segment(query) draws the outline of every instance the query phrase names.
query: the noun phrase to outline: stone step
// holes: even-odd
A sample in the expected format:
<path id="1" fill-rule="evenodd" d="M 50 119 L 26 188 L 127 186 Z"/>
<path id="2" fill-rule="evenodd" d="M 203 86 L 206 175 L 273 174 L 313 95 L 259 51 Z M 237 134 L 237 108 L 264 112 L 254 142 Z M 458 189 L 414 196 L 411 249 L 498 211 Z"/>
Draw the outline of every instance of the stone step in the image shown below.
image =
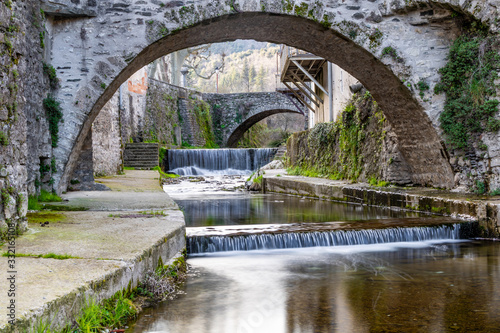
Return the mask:
<path id="1" fill-rule="evenodd" d="M 125 164 L 124 162 L 124 167 L 144 168 L 153 168 L 157 166 L 158 166 L 158 164 L 150 163 L 131 163 Z"/>
<path id="2" fill-rule="evenodd" d="M 158 159 L 158 154 L 131 154 L 125 153 L 124 156 L 125 159 L 132 158 L 149 158 L 153 159 L 154 158 Z"/>
<path id="3" fill-rule="evenodd" d="M 154 147 L 158 148 L 160 146 L 156 143 L 126 143 L 125 146 L 127 148 L 144 147 Z"/>

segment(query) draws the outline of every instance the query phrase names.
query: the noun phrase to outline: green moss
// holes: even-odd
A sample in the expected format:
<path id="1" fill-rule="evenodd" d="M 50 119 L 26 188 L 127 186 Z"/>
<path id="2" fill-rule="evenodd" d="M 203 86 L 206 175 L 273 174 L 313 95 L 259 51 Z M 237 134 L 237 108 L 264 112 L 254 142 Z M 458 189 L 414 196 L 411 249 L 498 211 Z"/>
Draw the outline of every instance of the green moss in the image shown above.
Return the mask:
<path id="1" fill-rule="evenodd" d="M 308 9 L 309 5 L 307 3 L 303 2 L 299 5 L 296 5 L 294 9 L 295 15 L 305 17 L 307 14 Z"/>
<path id="2" fill-rule="evenodd" d="M 380 46 L 382 41 L 383 34 L 377 27 L 369 36 L 369 47 L 372 51 L 373 50 Z"/>
<path id="3" fill-rule="evenodd" d="M 0 144 L 1 146 L 5 146 L 9 145 L 9 141 L 8 137 L 6 133 L 2 131 L 0 131 Z"/>
<path id="4" fill-rule="evenodd" d="M 210 105 L 203 101 L 194 101 L 195 104 L 193 109 L 196 121 L 201 130 L 201 134 L 205 142 L 204 148 L 219 148 L 215 141 L 215 134 L 214 136 L 212 117 L 211 119 Z"/>
<path id="5" fill-rule="evenodd" d="M 124 167 L 124 170 L 135 170 L 135 167 Z"/>
<path id="6" fill-rule="evenodd" d="M 448 57 L 448 63 L 440 70 L 441 80 L 435 88 L 435 93 L 446 93 L 446 101 L 444 109 L 440 116 L 441 127 L 444 133 L 447 145 L 452 149 L 460 149 L 469 150 L 473 148 L 473 143 L 478 141 L 481 134 L 487 131 L 496 132 L 500 127 L 500 121 L 496 119 L 495 115 L 498 111 L 498 100 L 494 99 L 496 92 L 495 81 L 498 77 L 498 72 L 500 68 L 500 56 L 496 50 L 499 46 L 494 37 L 490 37 L 480 34 L 467 34 L 457 38 L 450 49 Z"/>
<path id="7" fill-rule="evenodd" d="M 40 194 L 38 197 L 38 201 L 41 202 L 61 202 L 62 200 L 63 199 L 56 194 L 56 193 L 47 191 L 42 189 Z"/>
<path id="8" fill-rule="evenodd" d="M 26 253 L 28 254 L 23 253 L 9 254 L 8 252 L 4 252 L 3 254 L 2 252 L 2 257 L 30 257 L 35 258 L 56 259 L 60 260 L 71 259 L 81 259 L 81 257 L 72 256 L 68 254 L 65 254 L 61 255 L 53 253 L 43 254 L 34 254 Z"/>
<path id="9" fill-rule="evenodd" d="M 158 171 L 161 177 L 164 178 L 177 178 L 181 176 L 174 174 L 168 174 L 162 171 L 160 167 L 161 166 L 156 166 L 152 169 Z"/>
<path id="10" fill-rule="evenodd" d="M 60 222 L 66 220 L 66 216 L 60 213 L 58 213 L 51 211 L 43 211 L 39 212 L 31 212 L 27 213 L 27 218 L 29 223 L 41 223 L 46 222 L 53 223 Z"/>
<path id="11" fill-rule="evenodd" d="M 362 96 L 355 96 L 343 111 L 336 123 L 319 123 L 310 130 L 294 134 L 294 138 L 300 146 L 305 146 L 298 152 L 293 165 L 287 161 L 288 173 L 292 175 L 301 175 L 311 177 L 319 177 L 333 179 L 346 179 L 356 181 L 362 175 L 364 163 L 362 157 L 367 124 L 371 124 L 369 135 L 374 149 L 372 158 L 376 158 L 381 150 L 385 134 L 383 130 L 385 119 L 382 112 L 373 100 L 369 93 Z M 370 177 L 379 175 L 366 175 Z"/>
<path id="12" fill-rule="evenodd" d="M 386 181 L 379 180 L 375 177 L 370 177 L 368 181 L 371 186 L 381 187 L 385 187 L 389 185 L 390 184 Z"/>
<path id="13" fill-rule="evenodd" d="M 331 28 L 332 24 L 329 19 L 329 18 L 327 14 L 324 14 L 321 22 L 320 22 L 323 27 L 327 29 Z"/>
<path id="14" fill-rule="evenodd" d="M 28 198 L 28 210 L 37 210 L 37 211 L 42 209 L 42 206 L 39 204 L 37 196 L 31 195 Z"/>
<path id="15" fill-rule="evenodd" d="M 294 7 L 294 3 L 290 0 L 282 0 L 282 5 L 284 10 L 288 13 L 292 12 Z"/>
<path id="16" fill-rule="evenodd" d="M 393 47 L 389 46 L 387 47 L 385 47 L 382 51 L 382 57 L 387 56 L 391 57 L 391 58 L 400 63 L 401 63 L 404 61 L 402 57 L 399 56 L 397 52 Z"/>
<path id="17" fill-rule="evenodd" d="M 54 89 L 55 89 L 59 86 L 59 82 L 55 68 L 51 65 L 44 62 L 43 63 L 43 69 L 44 73 L 48 76 L 51 88 Z"/>

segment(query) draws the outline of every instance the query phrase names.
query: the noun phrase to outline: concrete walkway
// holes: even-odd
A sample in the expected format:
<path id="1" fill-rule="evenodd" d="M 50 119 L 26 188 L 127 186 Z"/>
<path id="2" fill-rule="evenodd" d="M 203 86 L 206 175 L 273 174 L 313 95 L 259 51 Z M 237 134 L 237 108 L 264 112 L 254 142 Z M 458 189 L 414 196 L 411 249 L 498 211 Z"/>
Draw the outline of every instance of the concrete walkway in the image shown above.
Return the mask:
<path id="1" fill-rule="evenodd" d="M 15 248 L 16 253 L 30 256 L 15 258 L 14 274 L 8 273 L 8 258 L 1 257 L 3 272 L 0 282 L 0 332 L 27 332 L 37 322 L 50 322 L 60 327 L 77 316 L 86 298 L 92 297 L 98 300 L 108 298 L 121 289 L 136 286 L 144 274 L 157 266 L 160 256 L 164 263 L 177 256 L 185 247 L 185 225 L 183 215 L 171 198 L 160 188 L 157 171 L 126 171 L 125 175 L 100 179 L 101 183 L 106 185 L 113 191 L 93 192 L 73 192 L 63 195 L 64 202 L 55 204 L 66 209 L 77 209 L 81 211 L 63 211 L 28 214 L 29 231 L 16 239 Z M 8 326 L 7 308 L 11 299 L 15 299 L 17 331 Z M 8 297 L 7 293 L 11 283 L 6 279 L 11 275 L 15 276 L 15 297 Z M 70 259 L 37 258 L 49 254 L 68 255 Z M 6 253 L 8 244 L 4 244 L 1 251 Z"/>

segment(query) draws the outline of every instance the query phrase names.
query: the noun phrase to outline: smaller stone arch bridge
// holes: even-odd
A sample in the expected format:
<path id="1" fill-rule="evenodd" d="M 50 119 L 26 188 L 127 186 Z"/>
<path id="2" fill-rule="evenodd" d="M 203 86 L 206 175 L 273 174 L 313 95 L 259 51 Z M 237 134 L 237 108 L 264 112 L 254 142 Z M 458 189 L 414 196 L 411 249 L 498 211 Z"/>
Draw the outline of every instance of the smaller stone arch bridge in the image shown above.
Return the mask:
<path id="1" fill-rule="evenodd" d="M 203 94 L 203 100 L 211 105 L 211 109 L 214 128 L 219 145 L 226 147 L 235 147 L 245 132 L 258 122 L 273 114 L 284 113 L 296 113 L 305 115 L 304 125 L 307 126 L 307 110 L 295 97 L 276 92 L 257 92 L 255 93 L 210 94 Z"/>

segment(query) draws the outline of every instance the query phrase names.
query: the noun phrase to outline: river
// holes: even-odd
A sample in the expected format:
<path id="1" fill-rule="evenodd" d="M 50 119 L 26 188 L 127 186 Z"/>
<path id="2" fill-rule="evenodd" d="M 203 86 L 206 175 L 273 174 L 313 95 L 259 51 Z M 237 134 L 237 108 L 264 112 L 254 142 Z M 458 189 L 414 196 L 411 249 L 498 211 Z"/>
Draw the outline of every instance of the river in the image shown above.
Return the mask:
<path id="1" fill-rule="evenodd" d="M 189 256 L 190 271 L 186 282 L 176 299 L 166 301 L 143 312 L 127 332 L 331 332 L 500 332 L 500 243 L 462 239 L 451 219 L 383 209 L 274 194 L 251 194 L 238 190 L 246 178 L 237 176 L 186 180 L 181 184 L 165 186 L 166 190 L 178 203 L 185 213 L 188 235 L 208 238 L 216 236 L 250 237 L 266 228 L 274 230 L 265 237 L 276 237 L 283 234 L 303 234 L 302 228 L 317 230 L 326 227 L 331 234 L 357 232 L 361 230 L 392 232 L 386 226 L 413 225 L 406 230 L 418 230 L 418 235 L 428 235 L 418 241 L 390 241 L 368 240 L 366 244 L 293 248 L 269 248 L 247 251 L 230 251 L 204 250 Z"/>

